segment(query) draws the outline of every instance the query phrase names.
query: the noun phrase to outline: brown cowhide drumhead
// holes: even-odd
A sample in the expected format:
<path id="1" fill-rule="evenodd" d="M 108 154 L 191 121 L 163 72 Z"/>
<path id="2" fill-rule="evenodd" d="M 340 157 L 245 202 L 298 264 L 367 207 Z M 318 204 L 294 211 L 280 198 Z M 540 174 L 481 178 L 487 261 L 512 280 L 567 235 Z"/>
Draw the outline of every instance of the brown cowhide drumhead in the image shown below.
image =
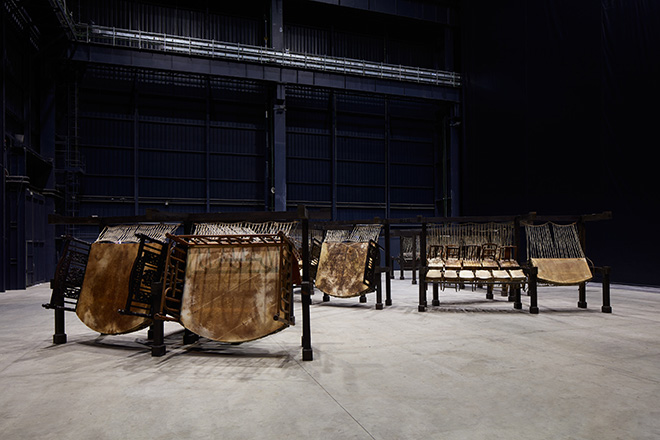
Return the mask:
<path id="1" fill-rule="evenodd" d="M 103 334 L 115 335 L 136 331 L 149 325 L 151 321 L 146 318 L 122 315 L 117 310 L 125 308 L 128 296 L 129 279 L 132 267 L 137 255 L 139 244 L 135 243 L 116 244 L 112 243 L 92 243 L 82 287 L 76 309 L 76 313 L 80 320 L 91 329 Z"/>
<path id="2" fill-rule="evenodd" d="M 358 296 L 368 291 L 370 287 L 363 283 L 368 252 L 369 242 L 323 242 L 314 286 L 328 295 L 338 297 L 351 297 Z"/>
<path id="3" fill-rule="evenodd" d="M 206 338 L 223 342 L 244 342 L 254 340 L 268 335 L 287 327 L 285 323 L 275 320 L 274 316 L 278 313 L 281 294 L 279 278 L 280 262 L 280 248 L 271 246 L 231 247 L 197 246 L 188 250 L 185 280 L 181 309 L 181 324 L 187 329 Z"/>

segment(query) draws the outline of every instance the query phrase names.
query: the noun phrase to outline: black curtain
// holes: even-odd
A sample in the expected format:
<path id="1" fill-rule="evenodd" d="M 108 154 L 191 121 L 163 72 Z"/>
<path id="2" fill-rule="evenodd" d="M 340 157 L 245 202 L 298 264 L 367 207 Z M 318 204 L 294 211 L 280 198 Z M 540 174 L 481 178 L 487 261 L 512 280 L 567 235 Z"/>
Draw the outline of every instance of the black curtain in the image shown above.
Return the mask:
<path id="1" fill-rule="evenodd" d="M 660 2 L 652 0 L 517 0 L 501 3 L 468 0 L 461 2 L 462 56 L 465 81 L 464 100 L 464 146 L 459 167 L 461 174 L 461 210 L 463 215 L 505 214 L 535 211 L 541 214 L 584 214 L 609 210 L 613 212 L 613 220 L 587 224 L 587 255 L 598 265 L 612 265 L 614 283 L 660 285 L 655 266 L 660 260 L 654 253 L 660 244 L 656 230 L 660 208 L 654 150 L 660 146 L 655 130 L 659 116 Z"/>

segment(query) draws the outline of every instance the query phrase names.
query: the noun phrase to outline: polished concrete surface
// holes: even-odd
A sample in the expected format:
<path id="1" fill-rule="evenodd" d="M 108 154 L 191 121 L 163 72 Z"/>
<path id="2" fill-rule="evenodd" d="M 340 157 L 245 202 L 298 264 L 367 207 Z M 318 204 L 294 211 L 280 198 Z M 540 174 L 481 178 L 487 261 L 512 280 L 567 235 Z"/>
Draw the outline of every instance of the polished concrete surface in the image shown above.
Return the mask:
<path id="1" fill-rule="evenodd" d="M 393 305 L 376 311 L 371 293 L 366 304 L 354 299 L 333 299 L 325 304 L 317 291 L 311 309 L 313 361 L 302 361 L 300 301 L 296 303 L 297 325 L 252 343 L 228 345 L 206 340 L 183 346 L 181 326 L 171 323 L 165 324 L 167 351 L 164 357 L 152 357 L 146 342 L 146 331 L 120 336 L 100 336 L 83 325 L 73 313 L 66 313 L 67 344 L 52 345 L 53 312 L 41 307 L 50 297 L 48 284 L 0 294 L 0 439 L 13 439 L 343 439 L 660 439 L 660 289 L 612 285 L 612 314 L 601 313 L 600 284 L 589 284 L 587 292 L 588 309 L 577 309 L 577 287 L 540 287 L 538 315 L 528 314 L 529 298 L 523 295 L 523 310 L 515 310 L 504 296 L 486 301 L 484 290 L 441 291 L 441 305 L 418 312 L 418 286 L 397 278 L 392 281 Z"/>

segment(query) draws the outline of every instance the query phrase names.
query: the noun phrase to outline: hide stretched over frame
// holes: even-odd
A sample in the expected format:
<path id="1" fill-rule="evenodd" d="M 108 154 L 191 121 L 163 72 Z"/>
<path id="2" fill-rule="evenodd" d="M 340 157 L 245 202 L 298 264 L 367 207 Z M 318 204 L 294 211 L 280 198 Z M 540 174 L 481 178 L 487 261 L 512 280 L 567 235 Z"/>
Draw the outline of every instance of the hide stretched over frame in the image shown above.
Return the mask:
<path id="1" fill-rule="evenodd" d="M 291 242 L 281 235 L 214 236 L 172 236 L 178 250 L 171 250 L 166 264 L 165 311 L 179 321 L 185 328 L 202 337 L 222 342 L 237 343 L 255 340 L 282 330 L 292 324 L 292 272 L 294 255 Z M 179 303 L 178 307 L 172 308 L 173 303 Z"/>

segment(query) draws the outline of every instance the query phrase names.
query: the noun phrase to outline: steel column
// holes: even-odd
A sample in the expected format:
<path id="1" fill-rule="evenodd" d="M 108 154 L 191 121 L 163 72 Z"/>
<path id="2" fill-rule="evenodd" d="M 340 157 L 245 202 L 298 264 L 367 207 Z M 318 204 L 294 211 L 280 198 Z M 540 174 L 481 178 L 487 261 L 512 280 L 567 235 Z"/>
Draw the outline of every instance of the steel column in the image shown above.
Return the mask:
<path id="1" fill-rule="evenodd" d="M 287 197 L 287 182 L 286 163 L 287 159 L 286 142 L 286 129 L 285 106 L 286 99 L 285 94 L 285 87 L 282 83 L 275 86 L 275 97 L 272 109 L 273 167 L 273 175 L 274 207 L 275 211 L 286 211 Z"/>
<path id="2" fill-rule="evenodd" d="M 279 50 L 284 49 L 284 38 L 283 7 L 283 0 L 271 0 L 270 17 L 270 40 L 269 47 Z"/>
<path id="3" fill-rule="evenodd" d="M 331 143 L 331 194 L 332 198 L 331 203 L 331 212 L 332 220 L 338 220 L 337 195 L 337 180 L 338 174 L 337 169 L 337 114 L 336 110 L 337 106 L 336 94 L 335 91 L 330 91 L 329 100 L 331 125 L 330 129 Z"/>
<path id="4" fill-rule="evenodd" d="M 313 352 L 311 344 L 311 331 L 310 316 L 311 296 L 313 293 L 313 285 L 310 279 L 310 260 L 309 237 L 309 222 L 307 210 L 299 206 L 299 215 L 302 219 L 302 253 L 303 267 L 301 293 L 302 312 L 303 316 L 302 347 L 302 361 L 313 361 Z"/>
<path id="5" fill-rule="evenodd" d="M 460 185 L 460 169 L 461 165 L 460 156 L 460 145 L 459 140 L 461 123 L 459 105 L 453 105 L 451 111 L 451 115 L 449 129 L 449 172 L 450 176 L 449 178 L 450 216 L 460 216 L 460 195 L 459 191 Z"/>
<path id="6" fill-rule="evenodd" d="M 427 289 L 425 278 L 426 272 L 425 268 L 427 256 L 426 255 L 426 245 L 427 227 L 427 223 L 423 222 L 421 226 L 420 243 L 420 260 L 424 262 L 423 267 L 420 271 L 419 278 L 419 300 L 418 311 L 422 312 L 426 311 L 427 303 L 426 289 Z"/>
<path id="7" fill-rule="evenodd" d="M 136 72 L 134 72 L 133 95 L 133 153 L 134 157 L 133 166 L 133 181 L 134 203 L 134 215 L 139 215 L 139 139 L 139 123 L 138 100 L 138 76 Z"/>
<path id="8" fill-rule="evenodd" d="M 2 136 L 2 148 L 0 152 L 0 169 L 2 175 L 0 177 L 0 272 L 0 292 L 5 292 L 6 286 L 8 257 L 7 248 L 6 200 L 5 199 L 6 195 L 5 168 L 7 165 L 5 138 L 6 125 L 5 118 L 6 96 L 5 84 L 6 60 L 6 49 L 5 45 L 6 39 L 6 15 L 4 6 L 1 10 L 2 29 L 0 31 L 0 75 L 1 99 L 2 99 L 0 111 L 0 133 Z"/>

